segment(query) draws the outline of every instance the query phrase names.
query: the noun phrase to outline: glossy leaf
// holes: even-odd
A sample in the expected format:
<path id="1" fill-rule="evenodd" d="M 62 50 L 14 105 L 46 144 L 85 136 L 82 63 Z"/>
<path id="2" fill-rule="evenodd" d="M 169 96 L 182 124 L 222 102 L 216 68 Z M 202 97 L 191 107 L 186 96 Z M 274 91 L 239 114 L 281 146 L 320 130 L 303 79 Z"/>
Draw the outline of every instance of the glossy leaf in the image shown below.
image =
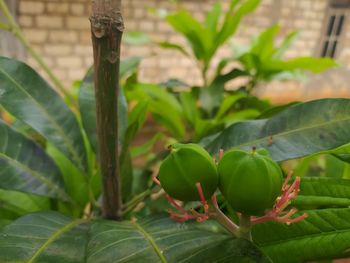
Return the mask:
<path id="1" fill-rule="evenodd" d="M 166 217 L 160 216 L 130 222 L 126 221 L 122 222 L 95 220 L 89 222 L 79 219 L 73 220 L 65 216 L 51 212 L 28 215 L 5 227 L 0 233 L 0 262 L 60 262 L 64 263 L 77 262 L 91 262 L 95 263 L 104 262 L 196 262 L 204 261 L 209 262 L 270 262 L 250 241 L 236 239 L 215 225 L 205 224 L 185 224 L 175 223 Z"/>
<path id="2" fill-rule="evenodd" d="M 253 239 L 264 252 L 275 262 L 294 263 L 315 261 L 340 257 L 349 255 L 350 239 L 350 208 L 336 209 L 312 210 L 307 211 L 308 218 L 298 223 L 289 225 L 276 223 L 268 223 L 257 225 L 253 228 Z"/>
<path id="3" fill-rule="evenodd" d="M 87 167 L 87 160 L 85 147 L 79 125 L 75 117 L 63 100 L 34 70 L 25 64 L 17 60 L 0 57 L 0 103 L 7 111 L 33 128 L 48 140 L 64 154 L 82 171 L 86 171 Z"/>
<path id="4" fill-rule="evenodd" d="M 13 190 L 45 196 L 63 200 L 70 200 L 65 190 L 61 173 L 53 161 L 44 151 L 41 147 L 21 134 L 15 131 L 2 121 L 0 121 L 0 188 L 9 190 Z"/>
<path id="5" fill-rule="evenodd" d="M 301 177 L 300 192 L 298 196 L 293 200 L 293 205 L 305 209 L 325 208 L 338 207 L 350 207 L 350 180 L 341 179 L 337 178 L 317 177 Z"/>
<path id="6" fill-rule="evenodd" d="M 233 148 L 239 148 L 248 150 L 253 147 L 262 148 L 266 148 L 270 153 L 273 159 L 280 161 L 296 158 L 335 148 L 349 142 L 350 138 L 350 131 L 348 128 L 350 124 L 350 99 L 321 99 L 291 106 L 282 112 L 269 119 L 257 120 L 235 123 L 217 135 L 207 139 L 203 143 L 212 154 L 217 154 L 220 149 L 227 150 Z"/>

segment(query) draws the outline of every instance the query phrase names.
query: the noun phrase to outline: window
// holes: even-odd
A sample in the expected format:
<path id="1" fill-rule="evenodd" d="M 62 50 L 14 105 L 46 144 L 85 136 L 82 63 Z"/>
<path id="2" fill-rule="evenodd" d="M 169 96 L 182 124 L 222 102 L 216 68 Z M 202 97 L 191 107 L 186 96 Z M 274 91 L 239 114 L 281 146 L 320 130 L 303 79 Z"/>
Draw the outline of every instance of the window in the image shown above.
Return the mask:
<path id="1" fill-rule="evenodd" d="M 323 35 L 321 50 L 321 57 L 328 57 L 335 58 L 339 49 L 340 42 L 344 28 L 347 17 L 348 8 L 350 7 L 350 0 L 332 0 L 330 3 L 330 7 L 328 12 L 326 24 L 325 29 Z"/>

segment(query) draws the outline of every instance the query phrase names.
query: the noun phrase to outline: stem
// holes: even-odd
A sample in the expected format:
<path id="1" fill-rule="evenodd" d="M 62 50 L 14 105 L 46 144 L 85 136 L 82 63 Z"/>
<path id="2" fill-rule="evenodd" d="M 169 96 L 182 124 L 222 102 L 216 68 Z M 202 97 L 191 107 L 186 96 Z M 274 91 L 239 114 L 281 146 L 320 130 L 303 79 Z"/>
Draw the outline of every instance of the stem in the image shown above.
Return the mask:
<path id="1" fill-rule="evenodd" d="M 76 107 L 74 98 L 64 87 L 62 83 L 55 75 L 31 45 L 26 38 L 11 14 L 7 6 L 4 1 L 5 0 L 0 0 L 0 9 L 8 21 L 9 25 L 1 24 L 0 27 L 1 28 L 13 33 L 17 39 L 21 42 L 28 52 L 37 62 L 47 74 L 58 90 L 68 101 L 69 105 Z"/>
<path id="2" fill-rule="evenodd" d="M 214 219 L 223 226 L 230 232 L 236 236 L 240 236 L 240 231 L 239 227 L 226 216 L 219 208 L 216 204 L 212 204 L 214 205 L 210 207 L 215 210 L 214 211 L 210 213 L 210 217 Z"/>
<path id="3" fill-rule="evenodd" d="M 248 240 L 252 241 L 251 231 L 252 227 L 251 220 L 250 221 L 250 216 L 245 214 L 241 214 L 240 219 L 239 236 Z"/>
<path id="4" fill-rule="evenodd" d="M 10 30 L 10 26 L 8 24 L 2 23 L 0 21 L 0 29 L 8 31 Z"/>
<path id="5" fill-rule="evenodd" d="M 103 196 L 102 213 L 105 218 L 119 220 L 122 215 L 122 200 L 121 191 L 118 143 L 118 92 L 119 80 L 120 48 L 121 40 L 124 27 L 120 10 L 121 4 L 121 0 L 94 0 L 92 4 L 91 28 L 94 58 L 94 75 L 96 105 L 97 127 L 99 153 L 99 159 L 103 183 Z"/>
<path id="6" fill-rule="evenodd" d="M 152 189 L 147 189 L 146 191 L 142 192 L 139 194 L 133 197 L 131 200 L 124 204 L 124 207 L 127 208 L 130 206 L 134 206 L 138 204 L 141 201 L 145 199 L 145 197 L 149 196 L 152 192 Z"/>

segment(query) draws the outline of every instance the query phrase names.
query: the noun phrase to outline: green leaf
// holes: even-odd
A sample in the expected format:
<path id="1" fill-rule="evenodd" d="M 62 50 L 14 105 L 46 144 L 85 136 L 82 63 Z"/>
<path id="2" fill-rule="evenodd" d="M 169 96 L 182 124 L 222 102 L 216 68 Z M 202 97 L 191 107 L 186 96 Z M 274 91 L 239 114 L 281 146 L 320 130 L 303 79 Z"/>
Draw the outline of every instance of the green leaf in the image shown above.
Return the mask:
<path id="1" fill-rule="evenodd" d="M 274 106 L 270 108 L 269 108 L 261 113 L 257 118 L 258 119 L 263 119 L 270 118 L 279 113 L 285 110 L 290 107 L 299 103 L 301 102 L 289 102 L 291 103 L 280 105 Z"/>
<path id="2" fill-rule="evenodd" d="M 305 209 L 325 208 L 338 207 L 350 207 L 350 180 L 341 179 L 337 178 L 317 177 L 301 177 L 300 192 L 298 196 L 293 200 L 293 205 Z"/>
<path id="3" fill-rule="evenodd" d="M 233 35 L 236 31 L 240 23 L 242 18 L 246 15 L 254 11 L 260 3 L 260 0 L 251 0 L 241 1 L 243 2 L 238 8 L 236 5 L 238 1 L 234 0 L 231 0 L 231 7 L 229 11 L 226 15 L 225 19 L 222 25 L 222 27 L 219 31 L 215 39 L 215 47 L 217 48 L 228 40 L 229 37 Z"/>
<path id="4" fill-rule="evenodd" d="M 89 70 L 82 82 L 80 87 L 79 96 L 79 105 L 82 121 L 83 126 L 85 130 L 90 143 L 95 151 L 97 151 L 97 142 L 96 111 L 93 70 Z M 119 114 L 118 123 L 118 132 L 119 140 L 123 142 L 127 126 L 127 103 L 124 95 L 122 89 L 121 89 L 119 93 L 118 100 L 118 116 Z M 125 76 L 129 70 L 133 70 L 135 65 L 138 60 L 129 59 L 131 60 L 124 60 L 125 63 L 121 62 L 121 67 L 120 72 Z"/>
<path id="5" fill-rule="evenodd" d="M 70 197 L 74 200 L 76 205 L 79 204 L 75 208 L 79 209 L 83 209 L 89 201 L 89 184 L 95 176 L 90 177 L 88 181 L 82 172 L 67 159 L 65 155 L 64 155 L 54 147 L 53 148 L 51 144 L 47 144 L 46 149 L 47 154 L 54 160 L 61 173 L 63 177 L 65 188 Z"/>
<path id="6" fill-rule="evenodd" d="M 148 140 L 143 144 L 138 146 L 134 146 L 131 150 L 131 156 L 134 158 L 145 154 L 150 153 L 150 152 L 156 143 L 165 137 L 163 133 L 156 133 L 152 138 Z"/>
<path id="7" fill-rule="evenodd" d="M 220 3 L 218 3 L 218 2 L 214 4 L 212 9 L 211 9 L 207 15 L 204 23 L 206 28 L 210 31 L 214 37 L 217 32 L 217 30 L 220 17 L 222 10 Z"/>
<path id="8" fill-rule="evenodd" d="M 284 61 L 269 61 L 268 63 L 264 64 L 264 70 L 269 71 L 279 71 L 286 70 L 284 71 L 301 70 L 306 70 L 310 71 L 314 73 L 319 73 L 329 68 L 338 66 L 338 65 L 335 60 L 334 60 L 330 58 L 324 58 L 304 57 L 300 57 L 296 58 Z"/>
<path id="9" fill-rule="evenodd" d="M 182 45 L 181 47 L 181 45 L 169 42 L 161 42 L 157 44 L 159 45 L 159 46 L 165 49 L 171 49 L 176 50 L 183 54 L 184 56 L 189 57 L 190 57 L 190 55 Z"/>
<path id="10" fill-rule="evenodd" d="M 10 211 L 17 217 L 22 216 L 29 213 L 40 211 L 45 211 L 50 209 L 50 202 L 49 198 L 43 197 L 15 191 L 3 190 L 0 189 L 0 210 L 3 211 L 5 210 Z M 0 220 L 5 218 L 3 213 L 0 214 Z"/>
<path id="11" fill-rule="evenodd" d="M 134 107 L 130 113 L 129 118 L 129 124 L 126 133 L 124 144 L 123 146 L 125 149 L 128 148 L 135 136 L 139 130 L 143 125 L 144 124 L 147 112 L 147 109 L 149 105 L 149 101 L 143 101 L 145 102 L 140 102 Z"/>
<path id="12" fill-rule="evenodd" d="M 308 218 L 300 222 L 294 224 L 288 225 L 276 223 L 268 223 L 257 225 L 253 228 L 253 239 L 264 252 L 271 258 L 273 262 L 277 262 L 294 263 L 316 261 L 326 259 L 331 259 L 349 255 L 350 239 L 350 208 L 336 209 L 312 210 L 307 211 Z"/>
<path id="13" fill-rule="evenodd" d="M 298 37 L 299 36 L 299 32 L 298 31 L 294 31 L 287 34 L 287 35 L 284 39 L 280 46 L 278 48 L 277 47 L 273 56 L 274 59 L 281 59 L 284 54 L 288 49 L 295 41 Z"/>
<path id="14" fill-rule="evenodd" d="M 264 60 L 269 59 L 271 58 L 275 51 L 274 43 L 274 39 L 279 32 L 281 27 L 277 25 L 273 25 L 266 30 L 262 32 L 256 40 L 252 47 L 250 52 L 254 53 L 258 56 L 260 60 Z"/>
<path id="15" fill-rule="evenodd" d="M 142 32 L 133 31 L 131 32 L 127 32 L 124 34 L 122 39 L 125 44 L 134 45 L 142 45 L 149 44 L 151 41 L 148 35 Z"/>
<path id="16" fill-rule="evenodd" d="M 331 151 L 329 152 L 332 154 L 336 157 L 345 162 L 350 163 L 350 144 L 347 144 Z"/>
<path id="17" fill-rule="evenodd" d="M 228 150 L 232 148 L 239 148 L 249 150 L 254 146 L 258 148 L 266 148 L 274 160 L 281 161 L 296 158 L 331 149 L 338 147 L 350 141 L 350 130 L 347 128 L 350 124 L 350 99 L 321 99 L 291 106 L 282 112 L 269 119 L 257 120 L 235 123 L 208 141 L 204 142 L 204 146 L 213 154 L 217 154 L 220 149 Z"/>
<path id="18" fill-rule="evenodd" d="M 87 159 L 85 147 L 79 125 L 75 117 L 63 100 L 34 70 L 25 64 L 17 60 L 0 57 L 0 104 L 9 112 L 14 116 L 32 127 L 49 141 L 71 160 L 81 171 L 87 171 Z"/>
<path id="19" fill-rule="evenodd" d="M 131 222 L 127 221 L 121 222 L 101 220 L 86 221 L 79 219 L 74 220 L 65 216 L 51 212 L 28 215 L 5 227 L 0 233 L 0 262 L 55 262 L 62 263 L 89 262 L 93 263 L 106 262 L 185 262 L 270 262 L 253 244 L 246 240 L 234 238 L 216 225 L 206 224 L 185 224 L 177 223 L 163 216 L 152 217 Z"/>
<path id="20" fill-rule="evenodd" d="M 125 58 L 120 61 L 120 69 L 119 74 L 121 79 L 124 79 L 129 74 L 135 71 L 136 71 L 140 64 L 142 58 L 140 57 L 135 56 L 133 57 Z"/>
<path id="21" fill-rule="evenodd" d="M 209 60 L 208 55 L 212 42 L 210 35 L 206 29 L 201 25 L 201 23 L 194 19 L 189 12 L 185 10 L 181 10 L 173 14 L 166 16 L 166 19 L 173 28 L 184 36 L 190 44 L 194 54 L 197 59 L 202 60 L 208 63 Z"/>
<path id="22" fill-rule="evenodd" d="M 41 147 L 21 134 L 15 131 L 2 121 L 0 121 L 0 188 L 10 190 L 15 190 L 28 193 L 55 198 L 67 201 L 69 197 L 66 192 L 64 186 L 61 173 L 53 161 L 44 151 Z"/>
<path id="23" fill-rule="evenodd" d="M 133 179 L 133 170 L 131 156 L 129 149 L 129 147 L 137 133 L 141 128 L 144 124 L 147 112 L 148 105 L 148 101 L 144 101 L 139 103 L 134 107 L 130 113 L 129 118 L 129 124 L 126 131 L 124 140 L 121 151 L 120 157 L 121 171 L 122 191 L 123 201 L 127 201 L 130 196 L 132 187 Z"/>
<path id="24" fill-rule="evenodd" d="M 196 125 L 196 121 L 201 118 L 199 110 L 197 106 L 197 101 L 193 94 L 190 92 L 181 92 L 179 95 L 180 101 L 183 109 L 183 113 L 186 119 L 193 127 Z"/>
<path id="25" fill-rule="evenodd" d="M 212 115 L 214 110 L 220 107 L 223 100 L 223 98 L 225 90 L 225 85 L 227 82 L 239 77 L 246 76 L 247 76 L 247 73 L 236 68 L 232 69 L 232 70 L 225 74 L 221 74 L 217 75 L 208 87 L 206 87 L 202 88 L 200 95 L 201 106 L 209 115 L 210 116 Z"/>
<path id="26" fill-rule="evenodd" d="M 234 104 L 242 98 L 246 97 L 246 94 L 242 93 L 240 93 L 231 95 L 225 97 L 222 102 L 216 115 L 216 119 L 218 119 L 218 120 L 223 118 L 227 112 L 231 111 L 230 110 L 234 105 Z"/>
<path id="27" fill-rule="evenodd" d="M 143 83 L 135 86 L 133 90 L 127 93 L 129 100 L 136 100 L 140 102 L 149 101 L 149 109 L 153 116 L 155 120 L 159 122 L 167 128 L 175 137 L 179 138 L 183 138 L 185 132 L 185 128 L 182 122 L 182 108 L 180 104 L 174 95 L 169 92 L 163 87 L 156 85 Z"/>

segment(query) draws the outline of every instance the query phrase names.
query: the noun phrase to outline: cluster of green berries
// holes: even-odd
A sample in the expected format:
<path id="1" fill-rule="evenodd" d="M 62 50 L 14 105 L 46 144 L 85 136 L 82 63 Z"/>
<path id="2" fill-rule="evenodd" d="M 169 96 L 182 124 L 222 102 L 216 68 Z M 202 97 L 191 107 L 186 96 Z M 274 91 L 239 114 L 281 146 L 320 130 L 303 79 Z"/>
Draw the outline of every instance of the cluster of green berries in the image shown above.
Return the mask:
<path id="1" fill-rule="evenodd" d="M 210 199 L 218 187 L 230 206 L 238 212 L 254 216 L 264 215 L 265 211 L 272 208 L 277 198 L 281 193 L 283 178 L 281 169 L 277 163 L 271 158 L 265 150 L 253 150 L 249 152 L 238 150 L 232 150 L 225 153 L 216 165 L 215 162 L 208 152 L 196 144 L 175 144 L 171 146 L 171 152 L 161 164 L 159 172 L 159 180 L 166 193 L 173 198 L 183 201 L 199 201 L 200 197 L 197 190 L 196 185 L 199 182 L 202 188 L 205 199 Z"/>

